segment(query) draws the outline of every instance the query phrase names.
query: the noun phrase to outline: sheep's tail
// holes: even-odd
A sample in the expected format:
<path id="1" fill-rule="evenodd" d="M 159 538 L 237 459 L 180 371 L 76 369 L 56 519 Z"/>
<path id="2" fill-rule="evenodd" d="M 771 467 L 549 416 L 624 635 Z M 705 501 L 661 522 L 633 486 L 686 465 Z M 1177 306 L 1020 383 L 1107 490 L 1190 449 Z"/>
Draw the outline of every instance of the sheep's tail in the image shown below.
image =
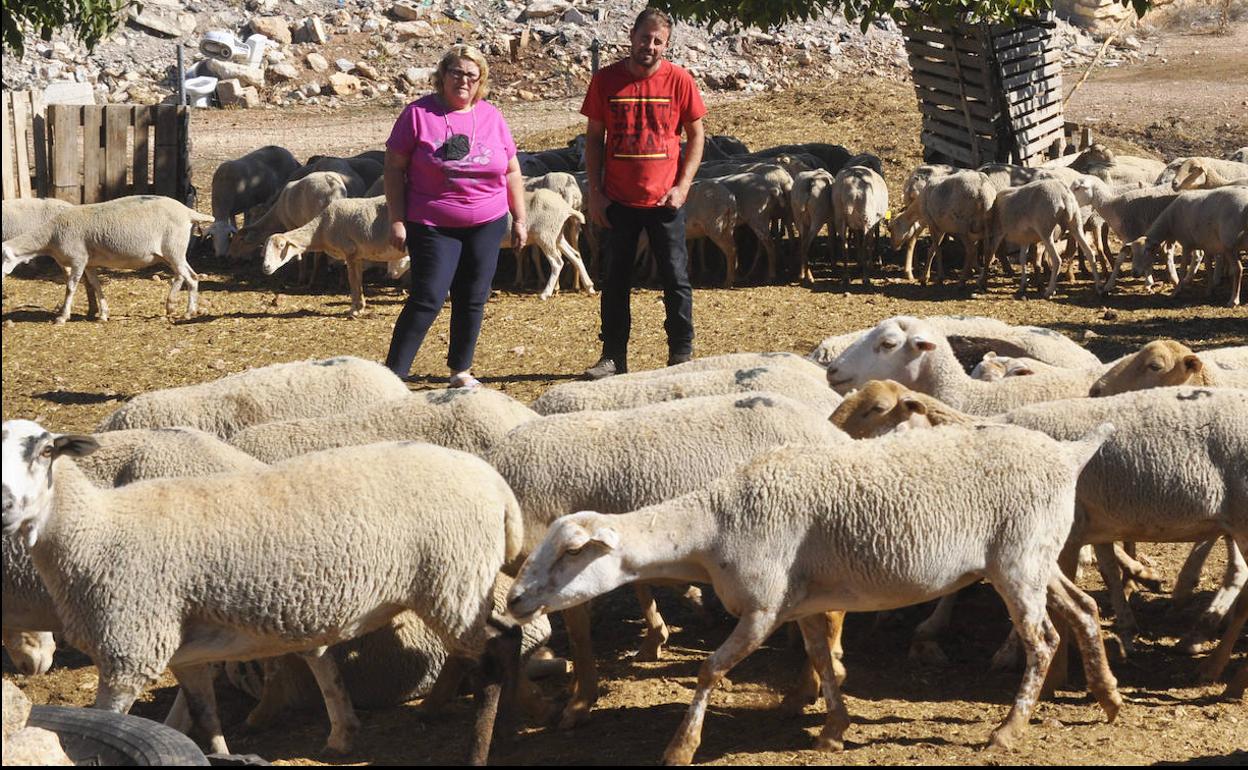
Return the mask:
<path id="1" fill-rule="evenodd" d="M 1075 464 L 1077 468 L 1082 469 L 1100 449 L 1116 430 L 1116 426 L 1111 422 L 1106 422 L 1101 424 L 1077 441 L 1064 443 L 1068 455 Z"/>
<path id="2" fill-rule="evenodd" d="M 191 223 L 210 224 L 216 221 L 212 215 L 202 214 L 188 207 L 190 214 Z"/>

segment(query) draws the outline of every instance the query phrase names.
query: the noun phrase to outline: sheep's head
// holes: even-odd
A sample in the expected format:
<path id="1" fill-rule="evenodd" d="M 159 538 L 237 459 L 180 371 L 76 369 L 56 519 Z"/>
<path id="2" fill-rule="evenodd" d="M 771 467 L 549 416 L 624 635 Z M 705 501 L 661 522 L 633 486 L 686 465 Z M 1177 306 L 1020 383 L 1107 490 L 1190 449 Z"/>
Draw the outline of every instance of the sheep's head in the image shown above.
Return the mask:
<path id="1" fill-rule="evenodd" d="M 279 268 L 292 259 L 302 255 L 304 248 L 294 243 L 284 234 L 276 234 L 269 237 L 264 247 L 263 272 L 267 275 L 271 275 Z"/>
<path id="2" fill-rule="evenodd" d="M 213 241 L 214 253 L 217 258 L 223 258 L 227 255 L 230 242 L 230 236 L 237 232 L 237 228 L 231 218 L 214 220 L 209 231 Z"/>
<path id="3" fill-rule="evenodd" d="M 228 257 L 232 259 L 242 259 L 251 257 L 263 242 L 264 236 L 262 232 L 253 227 L 244 226 L 236 231 L 230 240 L 227 252 Z"/>
<path id="4" fill-rule="evenodd" d="M 1205 182 L 1206 169 L 1198 159 L 1190 158 L 1181 163 L 1177 168 L 1171 184 L 1174 191 L 1178 191 L 1200 187 Z"/>
<path id="5" fill-rule="evenodd" d="M 1094 177 L 1084 175 L 1071 183 L 1070 188 L 1080 206 L 1087 206 L 1091 204 L 1096 191 L 1096 183 L 1098 180 Z"/>
<path id="6" fill-rule="evenodd" d="M 3 636 L 4 646 L 18 671 L 26 676 L 46 673 L 52 665 L 56 645 L 51 633 L 10 630 L 5 630 Z"/>
<path id="7" fill-rule="evenodd" d="M 988 351 L 974 368 L 970 376 L 974 379 L 990 382 L 998 381 L 1007 377 L 1035 375 L 1035 371 L 1032 367 L 1031 359 L 999 356 L 993 351 Z"/>
<path id="8" fill-rule="evenodd" d="M 918 318 L 899 316 L 881 322 L 853 343 L 827 366 L 827 378 L 830 386 L 839 393 L 844 394 L 872 380 L 892 379 L 908 387 L 915 387 L 924 371 L 928 353 L 936 349 L 939 336 Z"/>
<path id="9" fill-rule="evenodd" d="M 559 518 L 549 528 L 546 535 L 523 565 L 508 595 L 507 607 L 512 616 L 525 623 L 542 612 L 552 612 L 578 605 L 617 587 L 631 579 L 620 568 L 620 535 L 610 526 L 612 517 L 594 512 L 584 511 Z"/>
<path id="10" fill-rule="evenodd" d="M 1150 241 L 1146 236 L 1142 236 L 1124 245 L 1131 250 L 1132 272 L 1134 277 L 1143 277 L 1150 273 L 1156 261 L 1161 245 L 1159 241 Z"/>
<path id="11" fill-rule="evenodd" d="M 854 393 L 846 397 L 829 418 L 832 423 L 855 439 L 874 438 L 893 432 L 900 432 L 911 429 L 933 427 L 927 416 L 927 404 L 912 391 L 891 380 L 873 380 Z"/>
<path id="12" fill-rule="evenodd" d="M 903 244 L 910 238 L 915 236 L 919 227 L 917 219 L 917 197 L 907 207 L 899 212 L 889 220 L 888 225 L 891 245 L 894 250 L 900 249 Z"/>
<path id="13" fill-rule="evenodd" d="M 61 456 L 84 456 L 98 449 L 98 443 L 92 437 L 83 435 L 50 433 L 37 423 L 26 420 L 12 420 L 3 422 L 2 435 L 2 492 L 3 506 L 2 523 L 4 535 L 9 536 L 22 532 L 28 546 L 33 546 L 51 511 L 53 502 L 53 462 Z"/>
<path id="14" fill-rule="evenodd" d="M 1090 387 L 1089 395 L 1093 397 L 1109 396 L 1125 392 L 1158 387 L 1177 386 L 1196 382 L 1201 376 L 1204 364 L 1199 357 L 1185 345 L 1173 340 L 1156 340 L 1145 345 L 1136 353 L 1121 360 Z"/>

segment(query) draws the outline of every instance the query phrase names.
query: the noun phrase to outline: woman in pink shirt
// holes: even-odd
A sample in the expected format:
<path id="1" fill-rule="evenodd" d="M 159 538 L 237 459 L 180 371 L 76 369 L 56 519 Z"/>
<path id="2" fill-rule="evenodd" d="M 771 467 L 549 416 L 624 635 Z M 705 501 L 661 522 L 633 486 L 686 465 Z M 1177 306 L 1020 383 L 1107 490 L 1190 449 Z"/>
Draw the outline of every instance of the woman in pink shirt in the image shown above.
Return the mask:
<path id="1" fill-rule="evenodd" d="M 385 365 L 404 378 L 449 291 L 452 303 L 448 357 L 451 387 L 477 387 L 480 383 L 470 374 L 473 355 L 510 211 L 513 247 L 523 248 L 527 230 L 522 178 L 511 133 L 499 110 L 483 100 L 488 92 L 489 67 L 482 53 L 471 46 L 455 45 L 442 58 L 432 78 L 435 91 L 408 105 L 399 117 L 386 144 L 384 187 L 391 223 L 391 240 L 398 249 L 405 245 L 411 258 L 411 293 L 397 321 Z"/>

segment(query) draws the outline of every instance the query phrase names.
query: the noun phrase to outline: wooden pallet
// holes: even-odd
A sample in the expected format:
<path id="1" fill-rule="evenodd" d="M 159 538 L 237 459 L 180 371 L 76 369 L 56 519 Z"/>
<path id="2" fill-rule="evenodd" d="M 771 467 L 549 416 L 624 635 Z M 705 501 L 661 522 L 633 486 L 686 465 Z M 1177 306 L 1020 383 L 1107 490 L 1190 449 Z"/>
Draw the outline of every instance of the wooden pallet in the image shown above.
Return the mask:
<path id="1" fill-rule="evenodd" d="M 928 17 L 903 25 L 909 61 L 923 120 L 922 137 L 926 160 L 947 162 L 964 167 L 975 167 L 990 162 L 1010 162 L 1031 166 L 1047 158 L 1055 144 L 1062 144 L 1064 127 L 1060 57 L 1052 42 L 1050 21 L 1044 18 L 1023 20 L 1014 25 L 971 24 L 964 22 L 940 23 Z"/>

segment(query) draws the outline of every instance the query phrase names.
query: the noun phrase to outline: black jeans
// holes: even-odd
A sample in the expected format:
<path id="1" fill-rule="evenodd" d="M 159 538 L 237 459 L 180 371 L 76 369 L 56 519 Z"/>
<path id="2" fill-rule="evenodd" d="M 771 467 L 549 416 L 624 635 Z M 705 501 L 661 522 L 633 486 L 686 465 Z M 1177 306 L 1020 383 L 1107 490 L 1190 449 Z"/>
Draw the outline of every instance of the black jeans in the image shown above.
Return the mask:
<path id="1" fill-rule="evenodd" d="M 486 303 L 496 269 L 501 240 L 506 231 L 508 216 L 476 226 L 460 228 L 437 227 L 407 221 L 407 245 L 411 263 L 411 289 L 407 301 L 396 322 L 385 365 L 400 376 L 407 376 L 413 361 L 428 331 L 441 309 L 449 292 L 452 304 L 447 366 L 455 372 L 468 370 L 471 366 Z"/>
<path id="2" fill-rule="evenodd" d="M 669 353 L 691 353 L 694 334 L 692 312 L 692 289 L 688 274 L 688 258 L 685 239 L 685 210 L 663 207 L 637 208 L 611 202 L 606 209 L 611 228 L 606 231 L 606 250 L 603 285 L 601 289 L 601 335 L 604 355 L 626 356 L 631 325 L 630 292 L 633 283 L 635 258 L 640 232 L 645 229 L 664 289 L 665 323 Z"/>

